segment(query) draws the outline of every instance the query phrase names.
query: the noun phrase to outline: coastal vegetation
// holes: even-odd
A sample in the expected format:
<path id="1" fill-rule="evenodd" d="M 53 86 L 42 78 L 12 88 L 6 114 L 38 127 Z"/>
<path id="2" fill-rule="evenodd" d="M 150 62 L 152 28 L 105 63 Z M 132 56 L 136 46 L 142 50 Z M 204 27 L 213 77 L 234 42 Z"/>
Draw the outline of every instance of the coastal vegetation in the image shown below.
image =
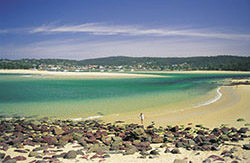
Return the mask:
<path id="1" fill-rule="evenodd" d="M 174 57 L 170 58 L 150 57 L 135 57 L 118 56 L 112 57 L 81 60 L 54 59 L 22 59 L 18 60 L 0 59 L 0 69 L 39 69 L 43 70 L 66 71 L 64 70 L 71 71 L 122 71 L 147 70 L 154 71 L 152 70 L 161 71 L 167 70 L 167 71 L 190 70 L 215 70 L 238 71 L 250 71 L 250 57 L 232 56 L 222 56 L 200 57 Z"/>

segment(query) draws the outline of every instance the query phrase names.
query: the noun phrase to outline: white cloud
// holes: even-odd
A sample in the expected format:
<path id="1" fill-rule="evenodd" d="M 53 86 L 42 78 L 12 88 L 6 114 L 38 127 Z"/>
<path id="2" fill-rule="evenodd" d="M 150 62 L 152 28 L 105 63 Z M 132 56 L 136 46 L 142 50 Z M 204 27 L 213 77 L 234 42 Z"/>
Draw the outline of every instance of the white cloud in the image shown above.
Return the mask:
<path id="1" fill-rule="evenodd" d="M 84 23 L 86 24 L 74 25 L 67 25 L 59 26 L 54 24 L 52 25 L 45 25 L 38 27 L 34 28 L 28 32 L 33 33 L 86 33 L 96 35 L 118 35 L 141 36 L 145 36 L 164 37 L 172 36 L 195 37 L 215 38 L 226 39 L 250 39 L 250 34 L 240 34 L 228 33 L 216 32 L 203 29 L 185 29 L 163 28 L 148 28 L 140 26 L 132 25 L 109 25 L 101 23 Z"/>
<path id="2" fill-rule="evenodd" d="M 52 34 L 56 33 L 58 35 L 51 35 L 43 37 L 40 41 L 29 43 L 15 42 L 7 44 L 2 44 L 0 47 L 0 58 L 56 58 L 79 59 L 119 55 L 134 56 L 154 56 L 163 57 L 186 56 L 228 55 L 250 55 L 250 34 L 237 34 L 222 32 L 217 32 L 219 29 L 205 29 L 188 27 L 156 28 L 147 28 L 142 26 L 130 25 L 109 25 L 102 23 L 89 23 L 77 25 L 66 25 L 60 26 L 56 23 L 49 24 L 34 28 L 19 28 L 6 30 L 9 33 L 29 33 L 28 37 L 31 41 L 41 33 Z M 59 35 L 64 33 L 77 33 L 77 35 Z M 79 35 L 83 33 L 91 34 L 96 36 Z M 0 30 L 0 32 L 5 30 Z M 37 35 L 32 35 L 36 33 Z"/>
<path id="3" fill-rule="evenodd" d="M 8 33 L 8 31 L 6 30 L 1 30 L 0 28 L 0 33 Z"/>
<path id="4" fill-rule="evenodd" d="M 198 40 L 186 40 L 168 39 L 170 40 L 162 39 L 158 40 L 146 39 L 122 40 L 118 40 L 110 41 L 106 40 L 100 41 L 94 41 L 90 42 L 85 40 L 76 40 L 73 39 L 69 40 L 54 40 L 46 41 L 24 45 L 17 47 L 10 47 L 0 48 L 0 54 L 9 54 L 8 58 L 58 58 L 77 59 L 81 59 L 101 57 L 122 55 L 129 56 L 144 56 L 159 57 L 190 56 L 225 55 L 250 55 L 250 48 L 245 45 L 248 43 L 235 43 L 234 41 L 226 42 L 218 42 L 210 41 L 202 42 Z"/>

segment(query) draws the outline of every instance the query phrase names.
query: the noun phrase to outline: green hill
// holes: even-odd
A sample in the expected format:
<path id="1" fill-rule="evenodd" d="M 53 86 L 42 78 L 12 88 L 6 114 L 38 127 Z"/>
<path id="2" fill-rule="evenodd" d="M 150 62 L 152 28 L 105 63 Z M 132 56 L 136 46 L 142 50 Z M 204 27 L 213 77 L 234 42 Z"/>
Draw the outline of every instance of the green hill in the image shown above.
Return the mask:
<path id="1" fill-rule="evenodd" d="M 67 68 L 69 69 L 73 67 L 76 68 L 85 66 L 89 65 L 110 66 L 114 66 L 135 67 L 142 67 L 146 69 L 169 70 L 178 70 L 182 69 L 187 70 L 220 70 L 243 71 L 250 71 L 250 57 L 234 56 L 221 56 L 199 57 L 173 57 L 169 58 L 151 57 L 135 57 L 118 56 L 114 57 L 110 57 L 91 59 L 82 60 L 78 61 L 77 60 L 55 59 L 26 59 L 16 60 L 0 59 L 0 69 L 27 69 L 43 67 L 59 66 L 63 68 Z"/>
<path id="2" fill-rule="evenodd" d="M 79 61 L 80 64 L 85 65 L 108 65 L 112 66 L 113 65 L 117 66 L 122 65 L 131 65 L 129 66 L 137 65 L 141 65 L 167 67 L 173 67 L 173 65 L 179 65 L 188 66 L 192 69 L 218 70 L 231 70 L 240 71 L 238 70 L 245 71 L 250 71 L 250 57 L 228 56 L 222 56 L 200 57 L 180 57 L 170 58 L 148 57 L 132 57 L 119 56 L 115 57 L 108 57 L 104 58 L 90 59 Z"/>

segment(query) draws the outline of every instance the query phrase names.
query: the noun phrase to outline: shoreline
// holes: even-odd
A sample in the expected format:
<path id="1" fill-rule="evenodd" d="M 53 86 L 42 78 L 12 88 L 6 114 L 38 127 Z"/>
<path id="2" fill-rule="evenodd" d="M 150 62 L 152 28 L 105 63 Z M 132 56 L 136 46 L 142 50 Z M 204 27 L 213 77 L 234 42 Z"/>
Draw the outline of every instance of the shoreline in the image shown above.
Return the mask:
<path id="1" fill-rule="evenodd" d="M 221 121 L 226 117 L 214 115 L 218 119 L 222 119 L 219 121 L 215 120 L 211 117 L 206 117 L 214 112 L 217 112 L 230 109 L 235 111 L 239 108 L 236 107 L 244 105 L 239 110 L 243 111 L 241 115 L 238 113 L 234 114 L 234 119 L 240 118 L 242 117 L 250 121 L 250 117 L 247 111 L 246 107 L 250 106 L 250 102 L 246 100 L 250 95 L 250 85 L 239 85 L 237 86 L 221 86 L 217 88 L 214 92 L 210 92 L 209 97 L 198 99 L 206 102 L 197 103 L 192 107 L 185 108 L 185 104 L 180 103 L 177 109 L 175 107 L 176 103 L 166 107 L 161 107 L 145 109 L 144 111 L 136 111 L 122 112 L 118 114 L 111 114 L 103 115 L 95 114 L 84 117 L 79 117 L 75 116 L 71 117 L 50 117 L 56 119 L 66 119 L 79 121 L 84 120 L 98 119 L 102 120 L 106 122 L 114 122 L 118 120 L 124 121 L 127 123 L 140 123 L 139 117 L 139 113 L 142 112 L 145 116 L 145 124 L 149 126 L 153 120 L 157 125 L 165 126 L 169 124 L 187 124 L 195 120 L 198 123 L 203 123 L 208 126 L 212 126 L 217 125 L 223 123 L 230 123 L 225 121 Z M 233 118 L 229 121 L 234 124 Z M 204 119 L 208 119 L 205 123 Z M 230 113 L 226 114 L 231 116 Z M 202 103 L 204 105 L 199 105 Z"/>
<path id="2" fill-rule="evenodd" d="M 182 108 L 178 110 L 174 110 L 173 112 L 169 112 L 168 107 L 167 109 L 163 107 L 146 109 L 142 111 L 145 115 L 146 118 L 145 123 L 148 125 L 153 121 L 157 122 L 158 125 L 165 125 L 169 123 L 177 123 L 179 124 L 184 122 L 188 124 L 187 120 L 191 117 L 195 120 L 199 119 L 203 119 L 199 117 L 206 117 L 206 114 L 210 114 L 215 111 L 223 110 L 229 107 L 233 107 L 235 111 L 235 105 L 250 106 L 250 102 L 244 101 L 244 104 L 241 104 L 242 102 L 241 98 L 246 98 L 250 95 L 250 91 L 246 88 L 250 88 L 250 85 L 238 85 L 234 86 L 222 86 L 218 87 L 216 91 L 216 95 L 211 99 L 205 100 L 196 104 L 196 106 L 189 108 L 185 108 L 185 104 L 181 104 Z M 102 116 L 103 115 L 92 115 L 84 117 L 71 117 L 71 119 L 76 120 L 83 120 L 99 118 L 100 119 L 109 122 L 113 122 L 117 120 L 117 119 L 125 121 L 131 123 L 139 123 L 138 114 L 139 116 L 139 111 L 131 111 L 124 113 L 124 112 L 117 114 L 110 114 Z M 124 75 L 126 76 L 128 75 L 144 77 L 143 75 L 131 74 L 109 73 L 85 73 L 82 75 L 84 73 L 72 72 L 61 72 L 64 74 L 68 77 L 67 75 L 71 76 L 72 74 L 76 74 L 80 76 L 87 76 L 91 74 L 96 74 L 96 76 L 104 77 L 102 76 L 108 77 L 112 76 L 119 77 Z M 33 72 L 31 73 L 36 74 L 40 71 L 20 70 L 4 70 L 5 72 L 20 73 L 27 74 L 27 72 Z M 234 82 L 239 83 L 248 81 L 250 79 L 232 79 L 232 83 Z M 59 77 L 62 73 L 60 72 L 46 72 L 42 71 L 41 74 L 55 74 L 59 73 Z M 247 94 L 242 96 L 242 92 L 241 87 L 243 90 L 247 90 L 247 92 L 242 91 Z M 169 108 L 173 110 L 175 107 L 170 105 Z M 4 71 L 0 69 L 0 73 L 3 72 Z M 230 89 L 235 87 L 239 89 Z M 246 119 L 250 119 L 249 115 Z M 167 119 L 163 117 L 171 117 Z"/>
<path id="3" fill-rule="evenodd" d="M 23 77 L 33 77 L 28 75 L 40 75 L 44 77 L 48 77 L 64 78 L 75 78 L 88 79 L 95 78 L 93 79 L 104 78 L 140 78 L 153 77 L 151 78 L 158 77 L 168 77 L 166 76 L 157 75 L 147 74 L 134 74 L 123 72 L 63 72 L 49 71 L 31 70 L 21 70 L 17 69 L 13 70 L 6 70 L 0 69 L 0 74 L 22 74 L 27 75 Z"/>
<path id="4" fill-rule="evenodd" d="M 237 73 L 242 74 L 250 74 L 250 71 L 227 71 L 211 70 L 203 70 L 205 71 L 199 70 L 193 70 L 189 71 L 134 71 L 140 73 L 140 72 L 143 73 L 212 73 L 216 74 L 221 73 L 235 73 L 239 74 Z"/>
<path id="5" fill-rule="evenodd" d="M 193 107 L 196 108 L 204 106 L 209 105 L 216 102 L 217 101 L 222 97 L 222 93 L 220 92 L 221 86 L 216 89 L 217 95 L 213 98 L 207 101 L 199 103 L 200 104 L 196 104 L 198 105 Z"/>
<path id="6" fill-rule="evenodd" d="M 185 109 L 174 112 L 170 112 L 163 109 L 155 110 L 148 110 L 144 112 L 145 118 L 144 128 L 140 124 L 137 112 L 133 112 L 116 115 L 105 116 L 101 117 L 97 115 L 85 118 L 79 118 L 75 121 L 68 119 L 60 119 L 58 120 L 45 118 L 40 120 L 20 119 L 11 119 L 1 120 L 1 125 L 0 130 L 4 136 L 0 135 L 0 155 L 4 155 L 4 159 L 19 159 L 23 162 L 35 162 L 38 160 L 69 163 L 74 162 L 107 162 L 111 163 L 139 162 L 159 163 L 164 162 L 176 163 L 177 161 L 181 161 L 181 163 L 210 161 L 211 162 L 220 161 L 229 162 L 236 161 L 245 163 L 250 161 L 249 150 L 249 128 L 245 125 L 250 123 L 249 107 L 250 85 L 238 85 L 234 86 L 221 86 L 215 90 L 215 97 L 202 103 L 211 102 L 207 105 L 203 105 L 198 107 Z M 145 139 L 145 136 L 150 136 L 152 139 Z M 13 126 L 13 128 L 5 130 L 9 126 Z M 140 130 L 137 137 L 136 130 Z M 210 139 L 206 143 L 202 143 L 207 139 Z M 153 120 L 156 125 L 151 125 Z M 244 121 L 238 121 L 241 117 Z M 214 132 L 218 130 L 218 133 Z"/>
<path id="7" fill-rule="evenodd" d="M 248 108 L 249 108 L 250 104 L 249 99 L 248 101 L 250 94 L 250 86 L 248 85 L 239 85 L 237 86 L 228 86 L 223 88 L 225 88 L 222 93 L 223 95 L 221 99 L 221 101 L 220 99 L 216 105 L 216 103 L 209 105 L 206 107 L 201 107 L 199 111 L 209 110 L 211 111 L 205 113 L 205 114 L 195 117 L 197 118 L 192 118 L 192 122 L 197 123 L 206 124 L 212 126 L 214 126 L 220 124 L 234 125 L 238 125 L 238 124 L 235 120 L 235 119 L 242 118 L 246 120 L 245 124 L 250 122 L 250 116 Z M 183 123 L 187 122 L 189 120 L 184 120 Z M 190 118 L 189 121 L 191 120 Z"/>
<path id="8" fill-rule="evenodd" d="M 211 70 L 207 70 L 203 71 L 199 70 L 185 71 L 134 71 L 132 74 L 129 70 L 129 72 L 62 72 L 54 71 L 36 70 L 16 69 L 0 69 L 0 74 L 4 73 L 9 74 L 21 74 L 28 75 L 23 77 L 34 77 L 29 75 L 40 75 L 44 77 L 69 78 L 79 78 L 83 79 L 85 78 L 87 79 L 92 78 L 96 79 L 101 78 L 138 78 L 153 77 L 151 78 L 158 77 L 168 77 L 170 76 L 165 76 L 153 74 L 152 73 L 164 74 L 165 73 L 173 74 L 177 73 L 184 74 L 193 74 L 197 73 L 198 74 L 202 73 L 217 74 L 221 73 L 222 74 L 250 74 L 250 72 L 248 71 L 220 71 L 214 70 L 216 71 Z"/>
<path id="9" fill-rule="evenodd" d="M 250 95 L 250 85 L 238 85 L 236 90 L 236 86 L 221 86 L 219 90 L 222 95 L 210 104 L 192 108 L 182 109 L 171 113 L 163 109 L 155 109 L 143 112 L 146 118 L 144 123 L 147 125 L 151 124 L 151 121 L 153 121 L 158 125 L 164 126 L 174 124 L 183 124 L 185 125 L 193 122 L 197 124 L 203 124 L 212 127 L 222 123 L 229 124 L 233 125 L 238 123 L 234 119 L 241 118 L 245 118 L 249 124 L 250 118 L 249 113 L 247 109 L 250 105 L 248 98 Z M 132 112 L 124 114 L 114 115 L 105 116 L 99 119 L 109 122 L 115 122 L 117 119 L 122 120 L 128 123 L 139 123 L 139 111 L 135 112 Z M 234 111 L 231 115 L 230 111 Z M 213 118 L 216 117 L 216 119 Z"/>

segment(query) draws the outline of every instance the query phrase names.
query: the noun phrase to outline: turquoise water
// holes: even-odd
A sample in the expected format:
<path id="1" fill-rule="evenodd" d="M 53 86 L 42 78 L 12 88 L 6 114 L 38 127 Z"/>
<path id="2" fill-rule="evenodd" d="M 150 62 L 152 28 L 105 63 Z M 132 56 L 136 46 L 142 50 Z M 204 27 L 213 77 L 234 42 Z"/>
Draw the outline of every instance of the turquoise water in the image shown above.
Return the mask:
<path id="1" fill-rule="evenodd" d="M 101 114 L 118 114 L 123 112 L 141 110 L 160 107 L 166 107 L 172 104 L 176 104 L 186 102 L 186 106 L 191 107 L 198 103 L 198 99 L 199 99 L 217 88 L 216 80 L 217 81 L 230 77 L 250 76 L 250 75 L 234 74 L 186 74 L 160 73 L 156 75 L 160 75 L 165 76 L 161 78 L 148 78 L 114 79 L 73 79 L 51 78 L 46 78 L 36 75 L 0 74 L 0 115 L 16 116 L 36 116 L 77 117 L 86 117 Z"/>

